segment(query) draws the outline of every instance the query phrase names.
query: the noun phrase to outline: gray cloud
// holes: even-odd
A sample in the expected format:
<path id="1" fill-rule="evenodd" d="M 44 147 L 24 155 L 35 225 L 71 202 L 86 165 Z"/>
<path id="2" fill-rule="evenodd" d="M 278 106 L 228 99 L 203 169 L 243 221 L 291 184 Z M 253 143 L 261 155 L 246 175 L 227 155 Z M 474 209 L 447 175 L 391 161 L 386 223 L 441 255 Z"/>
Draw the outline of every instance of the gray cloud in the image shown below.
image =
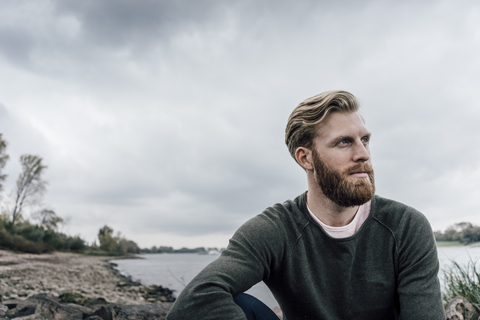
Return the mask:
<path id="1" fill-rule="evenodd" d="M 284 127 L 290 112 L 300 101 L 321 91 L 339 88 L 349 90 L 360 98 L 368 128 L 373 132 L 372 151 L 379 194 L 405 202 L 422 210 L 437 229 L 471 216 L 457 212 L 474 212 L 480 204 L 467 200 L 479 191 L 472 183 L 480 166 L 478 148 L 472 146 L 480 116 L 476 91 L 479 83 L 477 4 L 471 0 L 453 4 L 436 1 L 383 1 L 320 2 L 264 1 L 227 2 L 223 1 L 146 1 L 48 1 L 7 3 L 0 12 L 0 99 L 6 107 L 0 109 L 0 130 L 8 141 L 12 159 L 26 152 L 38 153 L 46 159 L 50 185 L 45 201 L 61 215 L 71 217 L 70 232 L 79 233 L 91 242 L 102 225 L 109 224 L 143 246 L 197 244 L 224 241 L 242 223 L 268 206 L 296 196 L 306 189 L 304 173 L 290 157 L 283 142 Z M 11 160 L 6 169 L 15 178 L 18 170 Z"/>
<path id="2" fill-rule="evenodd" d="M 193 2 L 165 1 L 156 1 L 146 0 L 135 2 L 123 1 L 81 1 L 55 1 L 57 13 L 75 16 L 80 22 L 83 33 L 88 39 L 100 46 L 116 46 L 125 47 L 149 45 L 153 43 L 160 44 L 164 41 L 168 41 L 175 36 L 183 32 L 192 32 L 197 28 L 204 28 L 209 25 L 213 27 L 224 14 L 225 9 L 222 1 L 197 1 Z"/>
<path id="3" fill-rule="evenodd" d="M 28 64 L 29 56 L 30 49 L 35 46 L 33 37 L 30 34 L 23 30 L 5 28 L 0 30 L 0 51 L 10 60 L 14 62 L 19 64 L 27 62 Z"/>

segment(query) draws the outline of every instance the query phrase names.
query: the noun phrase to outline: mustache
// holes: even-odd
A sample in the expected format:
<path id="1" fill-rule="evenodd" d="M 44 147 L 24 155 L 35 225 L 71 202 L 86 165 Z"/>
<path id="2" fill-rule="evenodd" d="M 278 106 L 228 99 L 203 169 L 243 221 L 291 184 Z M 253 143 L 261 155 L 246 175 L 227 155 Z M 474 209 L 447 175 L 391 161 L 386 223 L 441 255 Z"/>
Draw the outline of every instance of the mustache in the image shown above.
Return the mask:
<path id="1" fill-rule="evenodd" d="M 347 170 L 346 171 L 346 175 L 359 172 L 364 172 L 368 174 L 374 173 L 373 172 L 373 167 L 368 163 L 360 163 Z"/>

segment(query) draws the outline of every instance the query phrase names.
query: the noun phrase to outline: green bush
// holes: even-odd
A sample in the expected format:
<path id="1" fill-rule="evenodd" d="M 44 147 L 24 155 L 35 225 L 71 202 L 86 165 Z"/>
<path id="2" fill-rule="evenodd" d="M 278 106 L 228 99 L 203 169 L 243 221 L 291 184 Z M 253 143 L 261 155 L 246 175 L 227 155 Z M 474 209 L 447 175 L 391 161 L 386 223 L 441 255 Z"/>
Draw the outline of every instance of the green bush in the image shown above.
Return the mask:
<path id="1" fill-rule="evenodd" d="M 12 234 L 5 230 L 0 230 L 0 246 L 7 249 L 28 253 L 40 254 L 41 253 L 51 252 L 52 248 L 43 244 L 44 243 L 30 241 L 19 235 Z"/>
<path id="2" fill-rule="evenodd" d="M 72 237 L 56 231 L 50 228 L 46 228 L 38 225 L 34 225 L 27 221 L 20 221 L 14 225 L 10 225 L 6 228 L 5 221 L 1 221 L 0 228 L 0 246 L 6 249 L 29 253 L 40 253 L 51 252 L 56 250 L 73 251 L 82 251 L 86 249 L 85 242 L 78 236 Z"/>
<path id="3" fill-rule="evenodd" d="M 82 251 L 86 249 L 88 247 L 84 244 L 86 243 L 79 237 L 78 236 L 74 237 L 68 237 L 65 242 L 64 247 L 65 250 L 74 251 Z"/>
<path id="4" fill-rule="evenodd" d="M 80 305 L 84 305 L 87 299 L 82 295 L 78 293 L 67 292 L 65 293 L 60 294 L 58 298 L 60 303 L 72 303 Z"/>
<path id="5" fill-rule="evenodd" d="M 477 269 L 477 261 L 471 260 L 467 265 L 462 267 L 457 262 L 452 262 L 452 266 L 444 272 L 445 291 L 444 296 L 445 301 L 449 301 L 456 296 L 460 296 L 466 298 L 480 311 L 480 273 Z"/>
<path id="6" fill-rule="evenodd" d="M 27 240 L 34 242 L 40 242 L 42 239 L 45 232 L 45 230 L 37 225 L 33 225 L 28 222 L 23 222 L 16 224 L 14 229 L 14 233 L 21 236 Z"/>

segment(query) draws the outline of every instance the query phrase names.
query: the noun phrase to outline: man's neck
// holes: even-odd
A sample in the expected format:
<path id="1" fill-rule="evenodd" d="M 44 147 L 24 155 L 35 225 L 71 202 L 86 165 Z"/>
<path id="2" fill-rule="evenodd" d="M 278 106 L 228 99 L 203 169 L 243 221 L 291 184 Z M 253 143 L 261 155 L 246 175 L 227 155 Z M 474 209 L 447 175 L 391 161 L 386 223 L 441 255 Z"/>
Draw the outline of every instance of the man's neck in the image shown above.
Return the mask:
<path id="1" fill-rule="evenodd" d="M 351 207 L 346 207 L 340 206 L 335 203 L 326 197 L 323 193 L 318 185 L 309 185 L 307 196 L 307 204 L 309 208 L 312 212 L 318 219 L 324 223 L 329 226 L 336 227 L 341 227 L 349 224 L 353 219 L 355 215 L 358 210 L 359 206 Z"/>

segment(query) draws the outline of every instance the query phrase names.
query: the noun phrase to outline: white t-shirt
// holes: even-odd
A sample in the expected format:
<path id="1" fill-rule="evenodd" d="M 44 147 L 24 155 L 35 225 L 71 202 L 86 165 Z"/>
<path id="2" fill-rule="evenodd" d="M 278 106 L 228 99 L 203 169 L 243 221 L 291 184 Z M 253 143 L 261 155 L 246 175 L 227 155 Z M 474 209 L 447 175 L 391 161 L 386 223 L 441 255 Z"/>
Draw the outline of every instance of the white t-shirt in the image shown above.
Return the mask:
<path id="1" fill-rule="evenodd" d="M 368 217 L 370 213 L 371 207 L 371 200 L 364 204 L 359 207 L 355 216 L 353 220 L 347 225 L 340 227 L 335 227 L 329 226 L 324 223 L 317 218 L 307 206 L 310 214 L 313 218 L 331 237 L 336 238 L 344 238 L 349 237 L 355 234 L 359 229 Z"/>

